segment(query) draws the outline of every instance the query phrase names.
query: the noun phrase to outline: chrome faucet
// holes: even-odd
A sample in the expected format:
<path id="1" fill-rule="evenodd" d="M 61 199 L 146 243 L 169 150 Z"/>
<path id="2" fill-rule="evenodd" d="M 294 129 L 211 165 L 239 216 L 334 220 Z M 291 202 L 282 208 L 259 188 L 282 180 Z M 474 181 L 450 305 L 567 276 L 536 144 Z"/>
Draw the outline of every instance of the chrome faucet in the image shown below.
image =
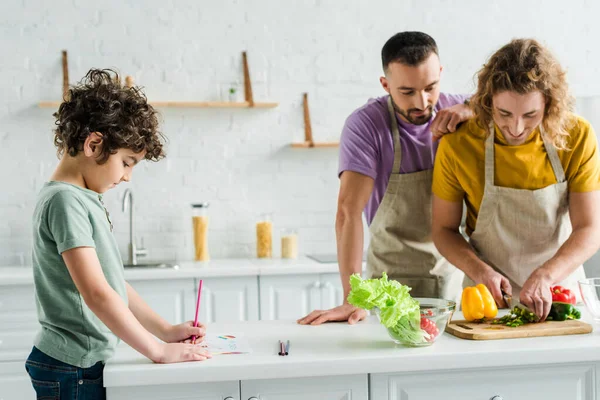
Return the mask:
<path id="1" fill-rule="evenodd" d="M 137 258 L 148 255 L 147 250 L 143 246 L 143 240 L 140 248 L 137 247 L 134 236 L 134 214 L 133 207 L 134 203 L 132 191 L 128 188 L 124 193 L 123 197 L 122 208 L 123 212 L 127 212 L 127 208 L 129 207 L 130 231 L 130 240 L 128 249 L 129 251 L 128 264 L 133 265 L 137 265 Z"/>

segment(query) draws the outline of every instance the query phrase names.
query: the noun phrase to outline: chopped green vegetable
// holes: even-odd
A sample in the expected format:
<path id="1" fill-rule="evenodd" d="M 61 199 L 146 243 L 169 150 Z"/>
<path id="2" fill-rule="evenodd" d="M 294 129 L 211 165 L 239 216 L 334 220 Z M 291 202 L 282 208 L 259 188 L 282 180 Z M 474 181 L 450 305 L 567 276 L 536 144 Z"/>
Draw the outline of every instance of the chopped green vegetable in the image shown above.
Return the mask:
<path id="1" fill-rule="evenodd" d="M 491 324 L 502 324 L 511 327 L 516 327 L 529 323 L 536 321 L 536 315 L 521 308 L 515 306 L 508 314 L 498 319 L 493 320 Z"/>
<path id="2" fill-rule="evenodd" d="M 536 316 L 532 313 L 517 307 L 514 307 L 509 313 L 501 318 L 493 320 L 491 324 L 502 324 L 511 327 L 515 327 L 536 321 Z M 563 321 L 571 319 L 581 319 L 581 312 L 574 306 L 567 303 L 553 302 L 548 316 L 546 319 L 550 321 Z"/>

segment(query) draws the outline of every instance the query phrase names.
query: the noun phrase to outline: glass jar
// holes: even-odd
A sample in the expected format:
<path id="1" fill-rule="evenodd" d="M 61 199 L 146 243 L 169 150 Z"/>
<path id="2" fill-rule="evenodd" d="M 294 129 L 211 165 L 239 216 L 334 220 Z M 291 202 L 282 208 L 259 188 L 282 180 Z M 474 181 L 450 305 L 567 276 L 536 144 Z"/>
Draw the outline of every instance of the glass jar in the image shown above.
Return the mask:
<path id="1" fill-rule="evenodd" d="M 259 220 L 256 225 L 257 254 L 257 258 L 272 258 L 272 225 L 271 216 L 268 214 L 263 214 Z"/>
<path id="2" fill-rule="evenodd" d="M 296 259 L 298 255 L 298 238 L 297 231 L 293 229 L 283 229 L 281 236 L 281 258 L 288 259 Z"/>
<path id="3" fill-rule="evenodd" d="M 209 203 L 199 203 L 197 204 L 192 204 L 193 213 L 192 211 L 193 232 L 195 253 L 195 261 L 209 261 L 209 255 L 207 238 L 208 224 L 209 224 L 208 211 Z"/>

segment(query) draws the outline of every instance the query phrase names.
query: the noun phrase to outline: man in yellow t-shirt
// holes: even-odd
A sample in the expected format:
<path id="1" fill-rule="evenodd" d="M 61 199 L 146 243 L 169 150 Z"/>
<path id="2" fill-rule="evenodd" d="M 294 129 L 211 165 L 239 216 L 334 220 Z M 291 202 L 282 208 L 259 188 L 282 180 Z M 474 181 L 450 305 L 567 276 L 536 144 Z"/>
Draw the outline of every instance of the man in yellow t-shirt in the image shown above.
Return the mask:
<path id="1" fill-rule="evenodd" d="M 551 304 L 551 287 L 559 283 L 573 289 L 578 296 L 577 280 L 585 278 L 582 264 L 597 251 L 600 245 L 600 214 L 593 211 L 600 202 L 600 161 L 595 133 L 587 121 L 573 114 L 564 71 L 550 52 L 533 39 L 514 40 L 497 51 L 478 74 L 478 90 L 471 100 L 476 117 L 459 128 L 455 134 L 445 136 L 440 143 L 435 162 L 433 182 L 433 240 L 440 252 L 454 265 L 465 272 L 467 284 L 483 283 L 489 288 L 498 304 L 504 307 L 503 292 L 511 294 L 533 310 L 543 320 L 548 315 Z M 463 209 L 463 199 L 467 208 L 466 232 L 469 237 L 469 244 L 459 232 Z"/>

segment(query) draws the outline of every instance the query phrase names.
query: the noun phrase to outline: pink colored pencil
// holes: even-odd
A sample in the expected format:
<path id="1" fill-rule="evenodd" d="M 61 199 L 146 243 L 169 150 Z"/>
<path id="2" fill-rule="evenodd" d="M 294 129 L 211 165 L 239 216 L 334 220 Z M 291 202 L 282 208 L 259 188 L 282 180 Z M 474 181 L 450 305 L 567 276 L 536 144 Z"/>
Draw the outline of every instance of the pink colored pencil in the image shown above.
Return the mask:
<path id="1" fill-rule="evenodd" d="M 199 283 L 198 293 L 196 306 L 194 323 L 194 327 L 198 327 L 198 316 L 200 305 L 201 294 L 202 290 L 203 280 L 200 280 Z M 192 344 L 195 344 L 196 338 L 195 334 L 192 337 Z"/>

